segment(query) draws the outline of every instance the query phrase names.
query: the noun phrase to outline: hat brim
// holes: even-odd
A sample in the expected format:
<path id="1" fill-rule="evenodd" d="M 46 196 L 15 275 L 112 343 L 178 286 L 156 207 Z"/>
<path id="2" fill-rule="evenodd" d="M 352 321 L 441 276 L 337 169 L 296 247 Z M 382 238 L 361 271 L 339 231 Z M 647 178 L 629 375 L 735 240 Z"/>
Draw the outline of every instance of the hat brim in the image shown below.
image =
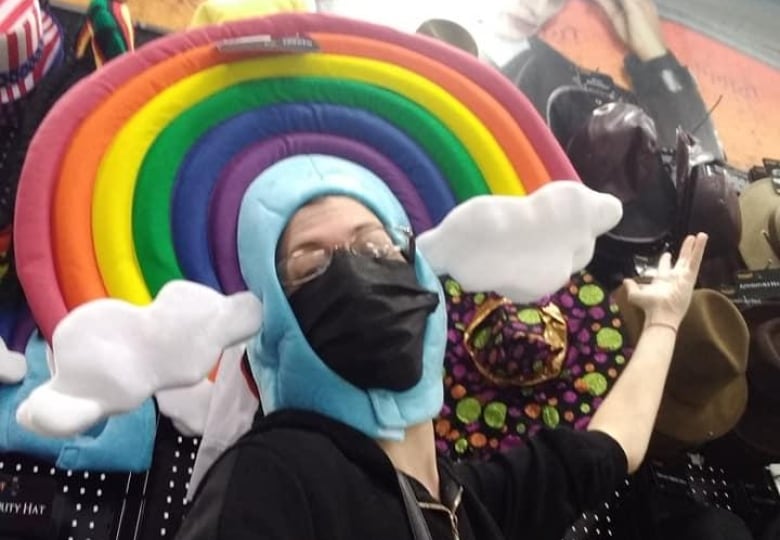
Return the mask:
<path id="1" fill-rule="evenodd" d="M 739 251 L 749 270 L 762 270 L 768 267 L 780 267 L 780 257 L 772 248 L 763 233 L 769 222 L 770 217 L 780 203 L 780 196 L 775 193 L 771 179 L 767 178 L 754 182 L 745 188 L 740 195 L 739 200 L 742 223 L 742 232 L 739 247 Z"/>
<path id="2" fill-rule="evenodd" d="M 703 405 L 694 405 L 685 402 L 670 394 L 664 394 L 655 425 L 655 430 L 668 438 L 678 441 L 683 447 L 693 447 L 720 437 L 733 429 L 745 412 L 748 399 L 748 389 L 746 376 L 739 376 L 724 386 Z"/>
<path id="3" fill-rule="evenodd" d="M 61 63 L 64 59 L 63 40 L 63 32 L 61 27 L 54 17 L 46 10 L 42 8 L 41 12 L 42 28 L 42 53 L 31 72 L 24 78 L 16 82 L 0 87 L 0 102 L 4 104 L 19 100 L 31 92 L 36 86 L 51 70 L 55 66 Z"/>

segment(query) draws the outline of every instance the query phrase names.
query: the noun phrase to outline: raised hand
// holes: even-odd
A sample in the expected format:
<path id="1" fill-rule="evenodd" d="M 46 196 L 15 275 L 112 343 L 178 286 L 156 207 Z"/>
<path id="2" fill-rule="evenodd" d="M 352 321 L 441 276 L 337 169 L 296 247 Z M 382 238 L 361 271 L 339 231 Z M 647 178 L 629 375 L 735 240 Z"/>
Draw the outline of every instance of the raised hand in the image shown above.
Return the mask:
<path id="1" fill-rule="evenodd" d="M 697 236 L 689 235 L 683 243 L 676 263 L 671 265 L 671 254 L 666 253 L 661 257 L 658 268 L 651 282 L 647 284 L 638 284 L 634 279 L 627 279 L 625 283 L 629 301 L 641 308 L 645 313 L 645 326 L 656 324 L 678 328 L 688 309 L 696 282 L 708 238 L 706 234 L 700 232 Z"/>
<path id="2" fill-rule="evenodd" d="M 658 11 L 652 0 L 594 0 L 605 12 L 617 34 L 629 49 L 643 61 L 647 61 L 664 55 L 668 51 L 662 33 Z"/>

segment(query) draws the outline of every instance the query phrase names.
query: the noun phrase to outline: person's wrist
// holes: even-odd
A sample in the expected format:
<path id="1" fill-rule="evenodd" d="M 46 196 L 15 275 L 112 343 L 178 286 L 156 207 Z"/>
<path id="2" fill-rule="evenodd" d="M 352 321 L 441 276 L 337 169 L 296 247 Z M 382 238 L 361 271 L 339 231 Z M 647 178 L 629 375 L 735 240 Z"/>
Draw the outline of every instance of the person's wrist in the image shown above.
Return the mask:
<path id="1" fill-rule="evenodd" d="M 662 57 L 668 53 L 667 49 L 664 45 L 660 44 L 653 46 L 647 46 L 645 43 L 643 46 L 634 48 L 634 53 L 641 62 L 648 62 L 658 58 Z"/>
<path id="2" fill-rule="evenodd" d="M 675 334 L 678 332 L 679 327 L 671 323 L 661 322 L 651 322 L 644 325 L 644 331 L 652 328 L 656 328 L 664 330 L 669 331 Z"/>
<path id="3" fill-rule="evenodd" d="M 655 326 L 667 328 L 676 332 L 679 329 L 681 318 L 675 315 L 671 314 L 658 312 L 654 313 L 646 313 L 644 327 L 647 328 Z"/>

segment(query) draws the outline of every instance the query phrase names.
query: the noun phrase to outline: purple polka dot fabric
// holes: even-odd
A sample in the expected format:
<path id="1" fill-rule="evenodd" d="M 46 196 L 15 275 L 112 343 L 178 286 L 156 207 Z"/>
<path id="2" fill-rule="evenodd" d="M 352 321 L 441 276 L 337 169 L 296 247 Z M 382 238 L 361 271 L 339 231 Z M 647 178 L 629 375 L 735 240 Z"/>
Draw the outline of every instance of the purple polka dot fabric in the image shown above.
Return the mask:
<path id="1" fill-rule="evenodd" d="M 516 305 L 493 293 L 464 293 L 457 282 L 449 277 L 443 280 L 448 312 L 448 343 L 445 358 L 445 393 L 443 409 L 435 422 L 437 451 L 456 459 L 469 457 L 486 458 L 498 451 L 520 446 L 544 427 L 568 426 L 578 430 L 586 428 L 593 414 L 623 369 L 631 354 L 617 305 L 611 301 L 609 293 L 587 272 L 575 274 L 566 287 L 534 304 Z"/>

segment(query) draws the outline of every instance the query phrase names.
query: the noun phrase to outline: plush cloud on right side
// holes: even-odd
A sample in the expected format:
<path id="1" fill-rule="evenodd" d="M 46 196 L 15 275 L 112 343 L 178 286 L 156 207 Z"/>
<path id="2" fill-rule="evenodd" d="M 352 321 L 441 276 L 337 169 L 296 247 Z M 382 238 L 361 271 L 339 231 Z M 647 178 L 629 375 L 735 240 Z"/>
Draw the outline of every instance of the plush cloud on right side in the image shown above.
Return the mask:
<path id="1" fill-rule="evenodd" d="M 556 180 L 525 197 L 489 195 L 471 198 L 453 209 L 438 226 L 420 235 L 417 241 L 417 247 L 438 275 L 450 274 L 467 292 L 494 291 L 518 303 L 532 302 L 559 289 L 567 283 L 571 275 L 583 269 L 593 257 L 596 238 L 616 226 L 622 217 L 622 203 L 613 196 L 597 192 L 578 182 Z"/>

